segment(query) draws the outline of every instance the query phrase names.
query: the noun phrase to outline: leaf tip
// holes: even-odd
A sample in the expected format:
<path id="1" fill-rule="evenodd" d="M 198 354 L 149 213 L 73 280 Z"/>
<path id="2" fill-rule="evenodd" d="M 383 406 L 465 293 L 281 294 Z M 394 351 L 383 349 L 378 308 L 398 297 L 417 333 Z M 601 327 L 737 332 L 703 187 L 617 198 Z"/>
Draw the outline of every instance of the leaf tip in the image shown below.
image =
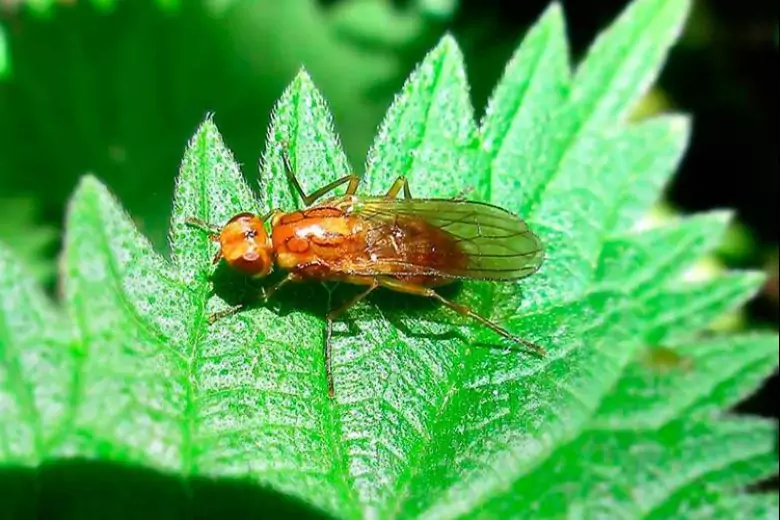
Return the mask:
<path id="1" fill-rule="evenodd" d="M 89 173 L 83 175 L 79 180 L 73 193 L 68 203 L 66 213 L 66 231 L 72 227 L 76 215 L 86 211 L 88 213 L 94 210 L 86 210 L 94 206 L 103 207 L 107 205 L 118 204 L 117 200 L 106 185 L 93 174 Z"/>
<path id="2" fill-rule="evenodd" d="M 301 66 L 298 71 L 296 75 L 291 83 L 291 87 L 293 86 L 298 88 L 314 86 L 314 83 L 309 72 L 305 67 L 306 66 Z"/>
<path id="3" fill-rule="evenodd" d="M 667 115 L 669 131 L 673 134 L 686 142 L 690 136 L 692 125 L 692 119 L 690 116 L 682 114 Z"/>
<path id="4" fill-rule="evenodd" d="M 94 194 L 106 191 L 105 185 L 93 174 L 89 173 L 81 176 L 77 184 L 72 197 L 74 199 L 80 199 L 87 195 Z"/>
<path id="5" fill-rule="evenodd" d="M 446 32 L 441 38 L 438 43 L 430 53 L 430 55 L 439 56 L 437 55 L 450 56 L 462 60 L 462 53 L 459 45 L 456 39 L 452 33 Z"/>
<path id="6" fill-rule="evenodd" d="M 565 17 L 563 7 L 559 0 L 555 0 L 548 5 L 539 17 L 535 25 L 541 25 L 539 24 L 550 25 L 561 27 L 565 25 Z"/>
<path id="7" fill-rule="evenodd" d="M 215 113 L 211 112 L 207 112 L 202 122 L 198 126 L 188 144 L 188 150 L 196 147 L 200 144 L 204 144 L 208 142 L 217 142 L 221 143 L 222 139 L 216 124 L 213 119 Z"/>
<path id="8" fill-rule="evenodd" d="M 733 219 L 735 215 L 735 211 L 731 209 L 720 209 L 716 210 L 709 211 L 709 215 L 712 220 L 717 223 L 724 226 L 728 225 Z"/>

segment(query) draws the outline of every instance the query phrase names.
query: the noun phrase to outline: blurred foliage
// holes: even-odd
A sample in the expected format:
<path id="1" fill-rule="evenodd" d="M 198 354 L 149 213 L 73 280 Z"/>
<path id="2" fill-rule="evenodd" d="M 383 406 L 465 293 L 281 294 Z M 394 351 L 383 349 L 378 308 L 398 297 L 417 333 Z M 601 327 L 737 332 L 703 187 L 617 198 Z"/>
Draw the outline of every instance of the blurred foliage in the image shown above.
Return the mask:
<path id="1" fill-rule="evenodd" d="M 548 3 L 544 0 L 517 3 L 503 0 L 292 0 L 284 2 L 254 2 L 246 0 L 143 0 L 132 2 L 109 0 L 1 0 L 0 5 L 0 77 L 5 64 L 13 64 L 13 76 L 0 86 L 0 135 L 8 145 L 0 151 L 0 194 L 31 196 L 39 200 L 47 218 L 60 226 L 63 207 L 79 175 L 90 172 L 99 175 L 128 205 L 128 209 L 159 249 L 166 249 L 165 230 L 173 180 L 185 140 L 207 112 L 212 112 L 241 163 L 254 164 L 259 156 L 272 103 L 301 66 L 305 67 L 330 101 L 352 168 L 359 171 L 375 128 L 410 67 L 448 30 L 461 42 L 471 86 L 471 97 L 479 113 L 520 36 Z M 745 208 L 745 192 L 758 198 L 776 194 L 776 161 L 757 148 L 775 137 L 776 131 L 754 145 L 739 140 L 705 154 L 696 143 L 704 139 L 720 141 L 740 134 L 756 111 L 747 106 L 749 85 L 733 70 L 734 47 L 754 46 L 765 37 L 775 57 L 776 15 L 766 28 L 757 24 L 764 7 L 753 5 L 754 18 L 734 15 L 749 9 L 737 9 L 722 0 L 698 1 L 684 39 L 670 62 L 671 71 L 638 111 L 643 117 L 669 106 L 697 114 L 693 148 L 670 197 L 687 210 L 701 210 L 713 206 L 738 206 L 752 231 L 771 219 L 752 216 L 757 211 L 770 212 L 767 201 Z M 751 176 L 742 186 L 728 191 L 741 200 L 724 200 L 724 186 L 709 186 L 716 200 L 701 202 L 700 175 L 725 152 L 741 146 L 742 169 L 772 171 L 765 161 L 774 161 L 774 175 Z M 575 58 L 594 34 L 627 3 L 623 0 L 610 0 L 596 4 L 563 1 Z M 742 117 L 742 124 L 710 124 L 709 117 Z M 4 43 L 10 52 L 9 60 L 2 60 Z M 777 235 L 769 230 L 758 229 L 763 237 Z M 722 106 L 736 107 L 723 114 Z"/>
<path id="2" fill-rule="evenodd" d="M 174 178 L 186 139 L 206 113 L 212 112 L 242 164 L 257 163 L 273 102 L 301 66 L 307 68 L 329 99 L 354 169 L 359 167 L 375 128 L 393 97 L 372 95 L 374 83 L 397 77 L 399 85 L 407 66 L 389 54 L 360 49 L 342 36 L 356 27 L 367 27 L 371 34 L 396 46 L 419 39 L 427 26 L 420 11 L 397 11 L 380 0 L 365 0 L 326 9 L 311 1 L 271 2 L 182 2 L 177 10 L 158 8 L 171 2 L 102 2 L 67 5 L 42 3 L 33 10 L 18 9 L 4 12 L 14 75 L 0 86 L 0 135 L 5 143 L 15 143 L 0 150 L 0 192 L 32 194 L 44 207 L 48 217 L 60 223 L 64 202 L 81 174 L 96 173 L 126 202 L 133 217 L 161 250 L 166 248 L 165 233 Z"/>
<path id="3" fill-rule="evenodd" d="M 55 273 L 54 262 L 49 259 L 53 256 L 53 247 L 58 232 L 53 226 L 40 222 L 38 205 L 36 200 L 29 198 L 0 198 L 0 240 L 6 243 L 15 254 L 26 264 L 28 269 L 44 284 L 49 284 L 53 282 Z"/>
<path id="4" fill-rule="evenodd" d="M 5 78 L 9 74 L 10 70 L 10 65 L 8 61 L 7 44 L 5 32 L 4 28 L 0 24 L 0 79 Z"/>
<path id="5" fill-rule="evenodd" d="M 526 29 L 547 5 L 549 0 L 532 0 L 521 4 L 507 0 L 295 0 L 257 3 L 249 0 L 141 0 L 127 3 L 114 0 L 0 0 L 0 136 L 6 144 L 0 151 L 0 199 L 33 200 L 43 224 L 60 227 L 66 201 L 82 173 L 96 173 L 123 200 L 134 219 L 159 250 L 167 251 L 166 228 L 177 162 L 189 136 L 207 112 L 212 114 L 253 184 L 273 102 L 301 67 L 305 67 L 328 99 L 352 169 L 360 172 L 370 139 L 408 71 L 447 30 L 461 43 L 477 115 L 481 115 L 490 90 Z M 764 266 L 777 248 L 777 204 L 778 180 L 776 102 L 777 21 L 775 4 L 763 0 L 746 5 L 720 0 L 698 0 L 684 36 L 658 86 L 635 108 L 635 119 L 672 109 L 695 114 L 693 140 L 680 171 L 667 193 L 667 204 L 684 212 L 736 206 L 738 217 L 717 257 L 729 266 Z M 596 4 L 563 0 L 574 60 L 578 58 L 597 30 L 625 6 L 626 0 L 607 0 Z M 15 241 L 15 251 L 53 266 L 54 251 L 9 234 L 9 229 L 31 231 L 35 225 L 30 214 L 10 218 L 16 208 L 4 203 L 0 240 Z M 770 307 L 756 310 L 761 318 L 777 322 L 777 303 L 769 294 Z M 732 174 L 718 177 L 712 172 L 724 169 Z M 767 271 L 777 270 L 770 260 Z"/>

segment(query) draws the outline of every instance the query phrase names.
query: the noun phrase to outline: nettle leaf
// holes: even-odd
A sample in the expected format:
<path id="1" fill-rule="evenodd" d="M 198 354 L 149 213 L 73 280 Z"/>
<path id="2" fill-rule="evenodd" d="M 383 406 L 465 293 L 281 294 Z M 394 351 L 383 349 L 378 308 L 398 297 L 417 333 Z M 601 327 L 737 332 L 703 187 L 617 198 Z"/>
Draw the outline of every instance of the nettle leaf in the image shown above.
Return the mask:
<path id="1" fill-rule="evenodd" d="M 467 188 L 475 188 L 474 175 L 479 144 L 463 63 L 463 57 L 454 40 L 446 35 L 411 75 L 388 111 L 369 153 L 364 187 L 367 193 L 379 193 L 387 190 L 399 176 L 404 175 L 409 179 L 413 197 L 454 197 Z"/>
<path id="2" fill-rule="evenodd" d="M 472 187 L 467 196 L 499 204 L 527 219 L 546 245 L 546 263 L 533 278 L 498 286 L 470 281 L 441 292 L 498 320 L 514 333 L 543 345 L 549 354 L 541 359 L 516 350 L 491 332 L 425 300 L 377 290 L 336 323 L 333 339 L 334 400 L 327 397 L 324 358 L 325 313 L 350 298 L 359 289 L 333 284 L 290 284 L 263 305 L 258 298 L 261 286 L 285 275 L 275 271 L 267 281 L 250 280 L 211 262 L 217 249 L 204 232 L 184 224 L 192 216 L 219 227 L 237 212 L 287 211 L 304 206 L 285 176 L 282 153 L 287 153 L 306 193 L 350 173 L 326 103 L 305 71 L 296 76 L 275 107 L 261 166 L 258 194 L 248 185 L 210 117 L 202 123 L 185 152 L 173 202 L 170 260 L 157 255 L 104 185 L 86 176 L 70 203 L 62 268 L 66 317 L 51 308 L 14 256 L 0 248 L 0 466 L 35 466 L 58 457 L 76 456 L 163 471 L 186 481 L 189 489 L 176 500 L 204 503 L 197 479 L 237 479 L 264 490 L 259 501 L 271 507 L 297 500 L 310 513 L 345 518 L 692 517 L 777 515 L 777 499 L 744 490 L 777 470 L 773 425 L 757 419 L 725 416 L 725 410 L 750 393 L 778 364 L 777 335 L 755 332 L 733 335 L 704 334 L 717 317 L 745 303 L 762 281 L 756 273 L 729 273 L 702 280 L 689 276 L 691 265 L 716 247 L 731 215 L 711 212 L 646 230 L 640 222 L 674 171 L 687 144 L 689 120 L 676 114 L 630 124 L 626 116 L 653 82 L 687 15 L 687 1 L 637 0 L 600 36 L 574 72 L 570 69 L 562 10 L 554 3 L 530 31 L 509 64 L 479 125 L 474 120 L 462 57 L 454 40 L 446 35 L 414 71 L 389 110 L 369 154 L 360 193 L 383 194 L 400 174 L 408 177 L 414 196 L 450 197 Z M 209 314 L 241 304 L 241 311 L 210 324 Z M 656 353 L 665 352 L 672 362 L 657 363 Z"/>
<path id="3" fill-rule="evenodd" d="M 643 354 L 623 372 L 620 383 L 602 402 L 597 413 L 591 420 L 591 427 L 600 429 L 630 430 L 659 428 L 683 415 L 703 415 L 716 413 L 733 405 L 750 394 L 778 364 L 778 353 L 776 338 L 767 334 L 746 334 L 711 338 L 689 343 L 665 344 L 664 348 L 671 349 L 676 355 L 668 366 L 652 364 L 652 357 Z M 734 357 L 734 351 L 740 352 L 740 356 Z"/>
<path id="4" fill-rule="evenodd" d="M 78 355 L 71 342 L 67 323 L 47 299 L 39 287 L 33 272 L 19 262 L 19 256 L 4 245 L 0 245 L 0 463 L 8 465 L 36 466 L 51 455 L 70 419 L 70 408 L 73 404 L 73 389 Z"/>
<path id="5" fill-rule="evenodd" d="M 268 133 L 267 142 L 261 165 L 261 194 L 265 200 L 264 211 L 275 209 L 289 210 L 305 206 L 289 182 L 284 169 L 283 153 L 286 152 L 304 190 L 308 194 L 325 185 L 352 172 L 332 125 L 332 118 L 324 100 L 305 71 L 301 71 L 276 104 Z"/>
<path id="6" fill-rule="evenodd" d="M 478 516 L 485 518 L 503 518 L 521 511 L 534 518 L 586 517 L 593 518 L 688 518 L 688 509 L 702 506 L 703 495 L 709 495 L 707 502 L 714 505 L 719 495 L 731 495 L 748 484 L 777 471 L 777 460 L 774 450 L 774 425 L 758 420 L 699 420 L 684 418 L 657 429 L 626 431 L 585 430 L 576 440 L 562 447 L 532 474 L 517 482 L 503 494 L 484 505 Z"/>
<path id="7" fill-rule="evenodd" d="M 209 279 L 214 248 L 200 231 L 184 225 L 184 219 L 191 216 L 215 223 L 224 223 L 234 214 L 244 211 L 261 211 L 211 120 L 203 124 L 190 144 L 176 188 L 171 242 L 175 266 L 183 276 L 196 268 L 198 274 L 189 276 L 189 290 L 194 292 L 196 306 L 189 328 L 194 387 L 192 427 L 194 456 L 191 467 L 204 474 L 250 476 L 285 491 L 303 496 L 318 506 L 344 513 L 357 508 L 345 479 L 347 470 L 340 456 L 337 441 L 340 435 L 324 389 L 322 313 L 294 305 L 296 300 L 312 300 L 309 287 L 289 297 L 289 312 L 279 316 L 279 309 L 255 308 L 207 326 L 207 314 L 246 300 L 259 291 L 247 281 L 225 276 L 227 283 Z M 301 75 L 284 95 L 309 106 L 319 106 L 310 82 Z M 315 160 L 308 162 L 314 171 L 320 171 L 326 164 Z M 284 106 L 277 110 L 276 125 L 283 126 L 279 122 L 288 107 Z M 294 150 L 302 144 L 299 139 L 289 141 Z M 307 111 L 307 118 L 325 115 Z M 273 178 L 279 183 L 283 176 Z"/>

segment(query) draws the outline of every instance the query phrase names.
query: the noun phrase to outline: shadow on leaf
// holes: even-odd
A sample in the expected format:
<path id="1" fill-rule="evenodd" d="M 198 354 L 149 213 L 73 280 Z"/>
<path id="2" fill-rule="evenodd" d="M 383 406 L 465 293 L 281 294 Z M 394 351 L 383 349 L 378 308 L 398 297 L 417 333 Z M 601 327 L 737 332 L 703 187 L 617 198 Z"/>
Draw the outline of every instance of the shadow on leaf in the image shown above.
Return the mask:
<path id="1" fill-rule="evenodd" d="M 0 518 L 27 519 L 71 519 L 109 518 L 118 520 L 137 519 L 159 519 L 290 518 L 326 519 L 331 517 L 294 498 L 244 480 L 223 478 L 211 479 L 198 477 L 185 480 L 149 469 L 122 465 L 117 463 L 77 460 L 61 460 L 44 464 L 40 468 L 0 467 Z"/>
<path id="2" fill-rule="evenodd" d="M 254 279 L 236 272 L 224 263 L 220 263 L 213 275 L 214 293 L 230 305 L 243 305 L 248 309 L 266 306 L 281 316 L 297 310 L 322 320 L 330 310 L 338 308 L 365 289 L 361 286 L 342 283 L 323 284 L 315 282 L 289 283 L 276 292 L 268 302 L 263 302 L 261 296 L 263 287 L 269 287 L 287 275 L 283 272 L 275 272 L 265 279 Z M 362 305 L 369 304 L 394 326 L 406 336 L 442 340 L 467 337 L 458 327 L 481 327 L 470 318 L 462 316 L 431 298 L 397 293 L 380 287 L 372 293 L 362 302 L 337 318 L 336 322 L 344 325 L 334 328 L 333 335 L 337 337 L 355 336 L 361 334 L 360 321 L 373 311 L 367 311 Z M 517 306 L 517 287 L 509 298 L 507 291 L 487 294 L 494 287 L 475 286 L 466 291 L 462 282 L 457 282 L 436 288 L 437 292 L 444 297 L 470 306 L 480 314 L 490 317 L 494 314 L 486 311 L 495 302 L 500 310 L 498 322 L 502 322 L 501 315 L 513 316 Z M 527 348 L 513 344 L 509 346 L 496 335 L 496 342 L 480 342 L 478 346 L 492 349 L 527 352 Z"/>

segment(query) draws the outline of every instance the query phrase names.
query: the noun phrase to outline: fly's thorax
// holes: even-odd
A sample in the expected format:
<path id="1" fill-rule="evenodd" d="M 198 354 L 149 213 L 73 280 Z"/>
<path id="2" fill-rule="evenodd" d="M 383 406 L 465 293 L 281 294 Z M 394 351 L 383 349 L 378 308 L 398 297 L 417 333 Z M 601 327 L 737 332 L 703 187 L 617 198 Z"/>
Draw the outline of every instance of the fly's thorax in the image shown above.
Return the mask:
<path id="1" fill-rule="evenodd" d="M 261 219 L 256 215 L 249 213 L 242 213 L 235 216 L 223 227 L 219 237 L 222 256 L 231 267 L 246 274 L 258 277 L 267 276 L 272 270 L 273 265 L 272 244 Z"/>
<path id="2" fill-rule="evenodd" d="M 281 268 L 289 270 L 308 263 L 337 263 L 350 256 L 361 239 L 361 230 L 360 221 L 349 216 L 339 209 L 330 207 L 319 207 L 285 214 L 277 219 L 272 230 L 272 240 L 277 262 Z"/>

